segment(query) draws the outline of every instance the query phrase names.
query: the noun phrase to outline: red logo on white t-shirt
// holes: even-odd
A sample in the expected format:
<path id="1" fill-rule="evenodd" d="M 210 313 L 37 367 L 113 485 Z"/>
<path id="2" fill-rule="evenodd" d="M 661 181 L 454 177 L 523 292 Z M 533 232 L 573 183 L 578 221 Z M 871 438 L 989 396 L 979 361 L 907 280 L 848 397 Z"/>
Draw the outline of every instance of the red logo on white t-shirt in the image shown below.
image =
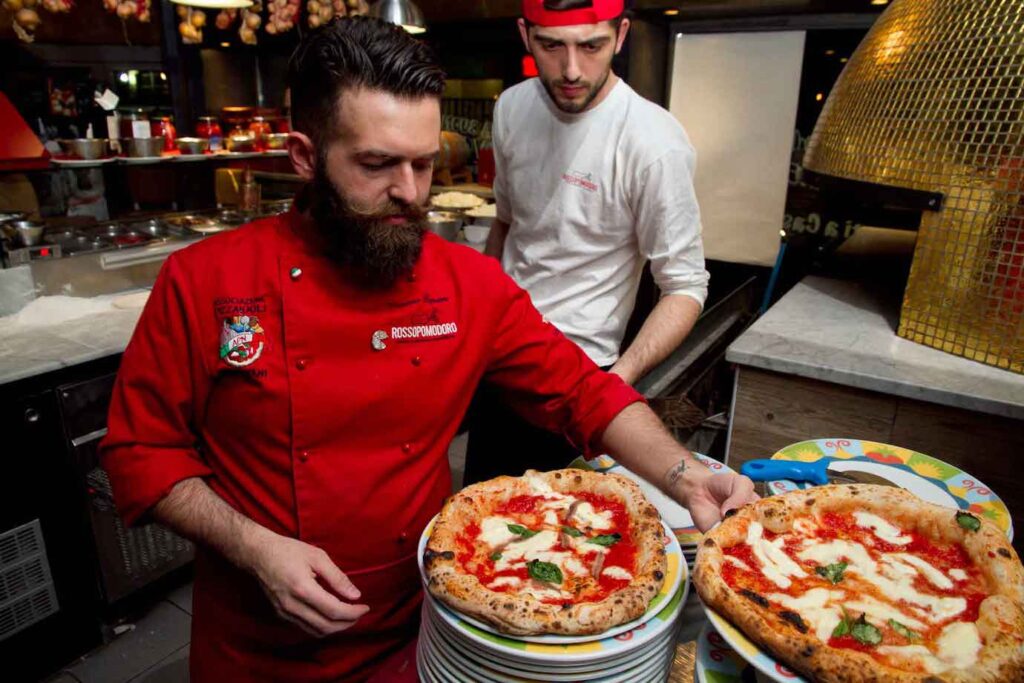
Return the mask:
<path id="1" fill-rule="evenodd" d="M 592 174 L 578 171 L 568 171 L 562 175 L 562 179 L 569 184 L 580 187 L 590 192 L 596 192 L 598 188 L 597 184 L 592 181 Z"/>

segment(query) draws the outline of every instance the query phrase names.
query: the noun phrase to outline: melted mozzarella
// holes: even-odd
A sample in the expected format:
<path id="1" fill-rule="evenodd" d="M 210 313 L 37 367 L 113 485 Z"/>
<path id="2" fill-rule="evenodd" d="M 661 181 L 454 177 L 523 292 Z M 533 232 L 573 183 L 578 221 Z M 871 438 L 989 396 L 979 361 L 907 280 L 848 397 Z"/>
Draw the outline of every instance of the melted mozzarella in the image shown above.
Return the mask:
<path id="1" fill-rule="evenodd" d="M 863 511 L 855 511 L 853 514 L 857 525 L 863 528 L 871 529 L 878 538 L 890 544 L 897 545 L 905 545 L 911 543 L 912 537 L 902 534 L 902 530 L 880 517 Z"/>
<path id="2" fill-rule="evenodd" d="M 973 665 L 982 646 L 977 626 L 973 623 L 961 622 L 955 622 L 944 628 L 936 643 L 937 645 L 939 658 L 948 663 L 954 668 L 963 669 Z"/>
<path id="3" fill-rule="evenodd" d="M 553 599 L 567 599 L 573 597 L 570 593 L 553 588 L 545 585 L 541 585 L 534 581 L 530 581 L 523 586 L 520 592 L 531 596 L 538 600 Z"/>
<path id="4" fill-rule="evenodd" d="M 954 584 L 950 579 L 939 570 L 925 560 L 914 555 L 903 553 L 899 553 L 891 556 L 892 558 L 914 566 L 918 569 L 931 584 L 941 589 L 947 590 L 952 588 Z"/>
<path id="5" fill-rule="evenodd" d="M 949 570 L 949 575 L 957 581 L 963 581 L 967 580 L 968 576 L 966 572 L 958 568 L 954 568 Z"/>
<path id="6" fill-rule="evenodd" d="M 508 525 L 517 523 L 514 520 L 498 516 L 492 516 L 484 519 L 480 525 L 481 531 L 477 538 L 491 548 L 495 547 L 520 537 L 508 530 Z"/>
<path id="7" fill-rule="evenodd" d="M 579 520 L 584 525 L 596 530 L 607 530 L 613 527 L 612 516 L 612 511 L 607 511 L 597 512 L 589 502 L 585 501 L 578 504 L 574 512 L 573 521 Z"/>
<path id="8" fill-rule="evenodd" d="M 495 564 L 495 570 L 499 572 L 524 564 L 526 560 L 537 559 L 536 554 L 551 550 L 558 540 L 557 532 L 550 530 L 544 530 L 529 538 L 509 543 L 502 551 L 502 556 Z"/>
<path id="9" fill-rule="evenodd" d="M 841 591 L 830 591 L 824 588 L 815 588 L 798 597 L 794 597 L 784 594 L 768 594 L 766 598 L 781 605 L 788 609 L 798 613 L 804 621 L 808 623 L 820 640 L 827 642 L 833 631 L 840 622 L 842 618 L 841 610 L 838 604 L 828 604 L 841 600 L 846 594 Z"/>
<path id="10" fill-rule="evenodd" d="M 863 596 L 857 600 L 843 603 L 852 617 L 863 613 L 876 622 L 884 623 L 891 619 L 895 620 L 913 629 L 923 629 L 928 628 L 926 624 L 894 607 L 867 596 Z"/>
<path id="11" fill-rule="evenodd" d="M 739 559 L 733 556 L 727 555 L 724 558 L 726 562 L 746 571 L 753 571 L 746 563 Z"/>
<path id="12" fill-rule="evenodd" d="M 903 601 L 921 608 L 926 611 L 928 619 L 933 622 L 945 621 L 961 613 L 967 607 L 966 599 L 959 597 L 942 597 L 922 593 L 913 588 L 913 577 L 905 572 L 901 572 L 888 562 L 884 563 L 890 567 L 884 572 L 863 546 L 858 543 L 840 540 L 833 541 L 812 546 L 801 551 L 798 556 L 805 561 L 813 561 L 820 565 L 827 565 L 843 560 L 848 562 L 846 573 L 855 574 L 879 589 L 882 594 L 895 601 Z"/>
<path id="13" fill-rule="evenodd" d="M 537 560 L 557 565 L 565 574 L 581 576 L 589 574 L 589 570 L 576 556 L 569 552 L 561 551 L 543 551 L 530 553 L 525 559 L 530 560 Z"/>
<path id="14" fill-rule="evenodd" d="M 792 584 L 789 576 L 806 577 L 806 573 L 799 565 L 782 550 L 784 538 L 780 536 L 772 542 L 763 538 L 763 526 L 757 522 L 750 522 L 746 542 L 752 549 L 755 556 L 760 562 L 762 572 L 764 576 L 780 587 L 787 588 Z"/>
<path id="15" fill-rule="evenodd" d="M 610 566 L 603 569 L 602 574 L 614 579 L 625 580 L 631 580 L 634 576 L 624 568 L 616 566 Z"/>
<path id="16" fill-rule="evenodd" d="M 498 576 L 486 587 L 493 589 L 505 586 L 513 587 L 518 587 L 522 582 L 518 577 L 512 576 Z"/>
<path id="17" fill-rule="evenodd" d="M 544 520 L 545 524 L 553 526 L 559 526 L 559 520 L 555 511 L 548 508 L 544 515 Z"/>
<path id="18" fill-rule="evenodd" d="M 921 663 L 929 674 L 940 674 L 950 669 L 965 669 L 975 664 L 982 644 L 976 626 L 972 623 L 956 622 L 947 626 L 936 641 L 937 655 L 921 645 L 895 646 L 882 646 L 877 649 L 880 654 L 916 660 Z"/>
<path id="19" fill-rule="evenodd" d="M 800 517 L 793 524 L 793 531 L 804 536 L 810 536 L 817 530 L 818 526 L 814 520 L 808 517 Z"/>

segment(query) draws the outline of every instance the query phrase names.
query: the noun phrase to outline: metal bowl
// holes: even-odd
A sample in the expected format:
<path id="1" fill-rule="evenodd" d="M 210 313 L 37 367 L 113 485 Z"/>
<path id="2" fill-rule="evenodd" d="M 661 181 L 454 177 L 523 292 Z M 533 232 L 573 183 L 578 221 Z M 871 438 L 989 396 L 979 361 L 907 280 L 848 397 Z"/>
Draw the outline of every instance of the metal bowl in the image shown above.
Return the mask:
<path id="1" fill-rule="evenodd" d="M 446 240 L 453 241 L 456 239 L 459 230 L 462 226 L 462 217 L 457 213 L 445 211 L 430 211 L 427 215 L 428 223 L 430 230 Z"/>
<path id="2" fill-rule="evenodd" d="M 284 149 L 288 134 L 286 133 L 273 133 L 266 136 L 265 138 L 267 149 L 276 150 Z"/>
<path id="3" fill-rule="evenodd" d="M 225 138 L 225 144 L 228 151 L 233 152 L 250 152 L 255 150 L 255 137 L 251 135 L 233 135 Z"/>
<path id="4" fill-rule="evenodd" d="M 15 240 L 24 246 L 35 246 L 41 242 L 45 226 L 45 224 L 27 220 L 17 220 L 7 223 L 14 232 Z"/>
<path id="5" fill-rule="evenodd" d="M 164 223 L 157 219 L 151 219 L 146 221 L 131 224 L 127 226 L 129 230 L 153 238 L 161 239 L 166 237 L 173 233 L 181 235 L 180 231 L 173 231 Z"/>
<path id="6" fill-rule="evenodd" d="M 87 160 L 93 160 L 100 159 L 107 155 L 109 147 L 108 139 L 98 138 L 91 139 L 79 138 L 77 139 L 63 139 L 58 141 L 62 149 L 66 155 L 80 159 Z"/>
<path id="7" fill-rule="evenodd" d="M 182 154 L 191 155 L 199 155 L 205 153 L 209 148 L 209 140 L 205 138 L 193 137 L 180 137 L 176 139 L 177 148 Z"/>
<path id="8" fill-rule="evenodd" d="M 165 142 L 164 136 L 159 137 L 143 138 L 126 138 L 121 141 L 128 156 L 134 158 L 139 158 L 160 157 L 163 151 Z"/>

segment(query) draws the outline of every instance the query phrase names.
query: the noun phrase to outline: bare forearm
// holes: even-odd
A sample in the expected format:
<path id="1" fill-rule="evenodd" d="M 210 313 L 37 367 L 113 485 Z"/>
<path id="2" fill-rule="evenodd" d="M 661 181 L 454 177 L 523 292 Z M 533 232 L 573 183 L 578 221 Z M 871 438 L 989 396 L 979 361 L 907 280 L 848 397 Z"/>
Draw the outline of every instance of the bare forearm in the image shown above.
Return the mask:
<path id="1" fill-rule="evenodd" d="M 633 403 L 623 410 L 609 423 L 602 437 L 603 445 L 609 454 L 625 467 L 668 493 L 671 487 L 668 474 L 682 459 L 688 467 L 704 469 L 703 465 L 696 461 L 692 454 L 671 435 L 654 412 L 643 403 Z"/>
<path id="2" fill-rule="evenodd" d="M 504 245 L 509 228 L 509 224 L 496 219 L 493 223 L 491 229 L 488 234 L 488 238 L 485 247 L 484 254 L 495 258 L 501 260 Z"/>
<path id="3" fill-rule="evenodd" d="M 250 571 L 254 548 L 274 533 L 236 511 L 219 496 L 201 478 L 190 478 L 180 482 L 172 488 L 171 492 L 154 507 L 154 515 L 157 520 L 183 536 L 213 549 L 243 570 Z"/>
<path id="4" fill-rule="evenodd" d="M 692 329 L 701 311 L 699 303 L 689 295 L 668 295 L 661 299 L 644 322 L 637 336 L 620 358 L 611 369 L 628 383 L 633 384 L 664 359 L 685 339 Z"/>

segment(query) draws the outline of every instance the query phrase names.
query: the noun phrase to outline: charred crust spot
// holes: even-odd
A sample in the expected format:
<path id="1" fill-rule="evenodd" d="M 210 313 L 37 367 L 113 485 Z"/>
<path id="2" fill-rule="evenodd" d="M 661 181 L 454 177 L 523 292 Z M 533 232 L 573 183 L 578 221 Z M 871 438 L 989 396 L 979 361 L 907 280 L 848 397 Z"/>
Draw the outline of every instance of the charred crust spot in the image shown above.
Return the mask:
<path id="1" fill-rule="evenodd" d="M 729 510 L 724 514 L 724 518 L 728 518 L 733 516 L 733 515 L 737 514 L 738 510 L 734 508 Z"/>
<path id="2" fill-rule="evenodd" d="M 805 501 L 805 505 L 809 507 L 814 505 L 812 504 L 816 503 L 814 498 L 809 498 Z"/>
<path id="3" fill-rule="evenodd" d="M 622 603 L 622 599 L 620 598 L 618 598 L 614 601 L 616 605 L 621 605 Z"/>
<path id="4" fill-rule="evenodd" d="M 581 475 L 576 475 L 573 480 L 576 483 L 581 483 L 583 479 Z"/>
<path id="5" fill-rule="evenodd" d="M 714 539 L 708 538 L 702 543 L 706 547 L 714 547 L 715 543 Z"/>
<path id="6" fill-rule="evenodd" d="M 1005 548 L 998 548 L 996 552 L 1003 557 L 1008 559 L 1012 556 L 1010 552 Z"/>
<path id="7" fill-rule="evenodd" d="M 513 610 L 514 608 L 514 604 L 510 602 L 506 602 L 501 606 L 506 610 Z"/>
<path id="8" fill-rule="evenodd" d="M 784 610 L 778 614 L 783 620 L 793 625 L 796 629 L 802 633 L 806 633 L 808 631 L 808 627 L 798 613 L 788 610 Z"/>
<path id="9" fill-rule="evenodd" d="M 455 560 L 455 553 L 452 551 L 444 551 L 440 553 L 440 558 L 447 560 Z"/>
<path id="10" fill-rule="evenodd" d="M 860 491 L 856 486 L 850 486 L 849 489 L 849 493 L 854 496 L 859 495 Z"/>
<path id="11" fill-rule="evenodd" d="M 767 599 L 755 592 L 748 589 L 741 589 L 740 594 L 756 604 L 764 608 L 768 608 L 769 606 Z"/>
<path id="12" fill-rule="evenodd" d="M 771 518 L 775 516 L 775 510 L 771 508 L 769 508 L 764 511 L 764 517 L 769 518 Z"/>
<path id="13" fill-rule="evenodd" d="M 664 578 L 664 574 L 663 572 L 659 570 L 654 570 L 653 574 L 655 578 L 656 579 L 660 581 Z"/>
<path id="14" fill-rule="evenodd" d="M 561 606 L 562 611 L 570 609 L 573 606 L 572 603 L 563 603 Z"/>
<path id="15" fill-rule="evenodd" d="M 800 651 L 800 655 L 804 657 L 808 657 L 812 656 L 815 650 L 816 649 L 812 646 L 809 645 Z"/>
<path id="16" fill-rule="evenodd" d="M 555 473 L 554 476 L 557 479 L 561 479 L 562 476 L 561 473 Z"/>
<path id="17" fill-rule="evenodd" d="M 561 626 L 560 622 L 556 620 L 552 622 L 552 626 L 555 628 L 561 628 Z"/>

